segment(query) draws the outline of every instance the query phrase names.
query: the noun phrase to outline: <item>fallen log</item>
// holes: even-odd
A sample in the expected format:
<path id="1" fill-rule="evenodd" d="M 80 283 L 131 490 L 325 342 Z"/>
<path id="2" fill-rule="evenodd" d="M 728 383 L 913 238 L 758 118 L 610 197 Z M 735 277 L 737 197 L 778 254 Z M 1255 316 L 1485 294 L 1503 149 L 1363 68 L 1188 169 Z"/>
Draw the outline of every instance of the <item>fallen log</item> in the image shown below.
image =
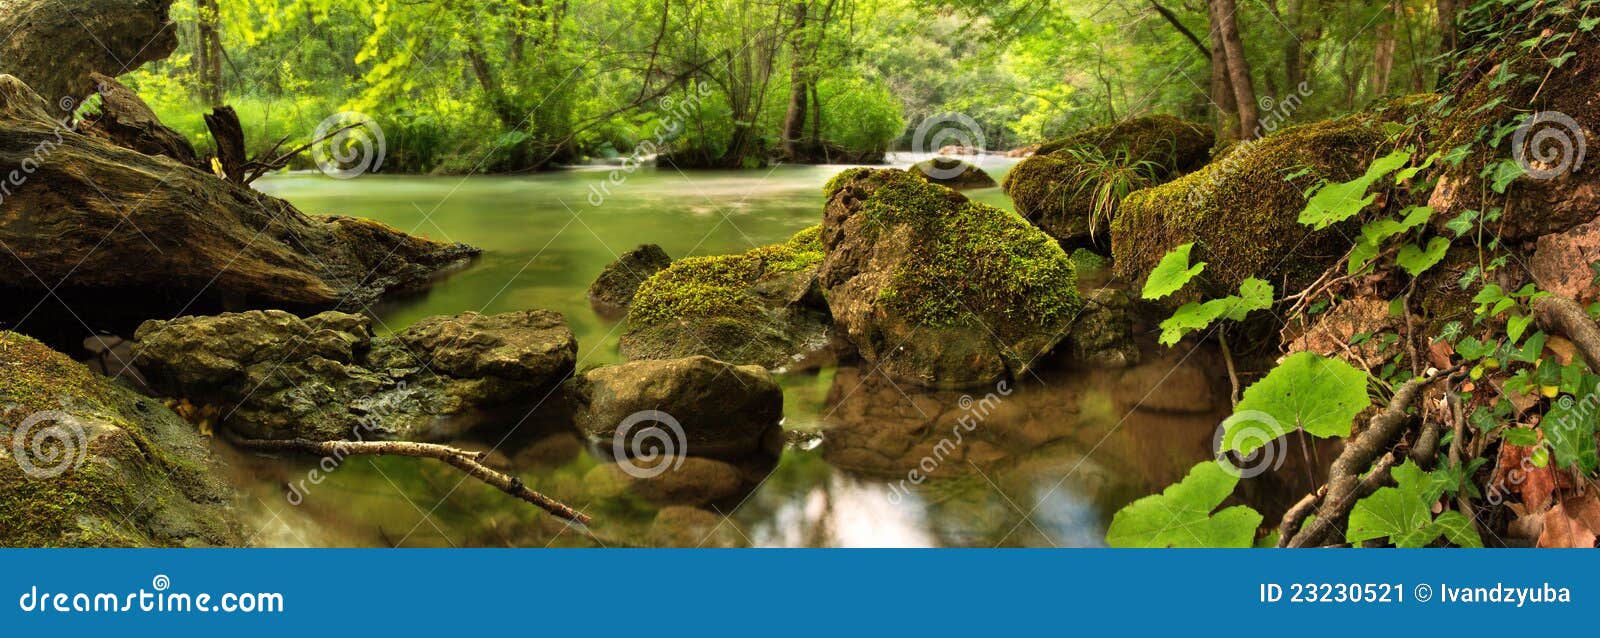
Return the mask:
<path id="1" fill-rule="evenodd" d="M 176 29 L 168 15 L 173 0 L 0 0 L 0 72 L 18 77 L 45 99 L 47 112 L 57 118 L 68 115 L 97 88 L 90 74 L 97 71 L 112 77 L 137 69 L 143 63 L 168 57 L 178 45 Z"/>

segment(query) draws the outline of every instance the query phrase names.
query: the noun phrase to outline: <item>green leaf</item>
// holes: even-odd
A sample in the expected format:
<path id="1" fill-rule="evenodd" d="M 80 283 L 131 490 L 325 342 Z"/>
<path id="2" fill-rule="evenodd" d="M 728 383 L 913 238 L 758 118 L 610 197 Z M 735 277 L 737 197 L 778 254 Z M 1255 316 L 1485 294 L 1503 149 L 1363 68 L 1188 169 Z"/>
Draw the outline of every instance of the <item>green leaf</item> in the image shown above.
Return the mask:
<path id="1" fill-rule="evenodd" d="M 1449 542 L 1459 547 L 1472 548 L 1483 548 L 1483 543 L 1481 537 L 1469 519 L 1459 512 L 1454 510 L 1450 510 L 1441 513 L 1432 523 L 1431 530 L 1441 533 Z"/>
<path id="2" fill-rule="evenodd" d="M 1397 486 L 1382 488 L 1357 503 L 1350 513 L 1345 539 L 1352 544 L 1386 537 L 1395 547 L 1410 548 L 1423 547 L 1443 536 L 1453 544 L 1465 547 L 1482 547 L 1482 541 L 1468 519 L 1453 511 L 1443 513 L 1436 519 L 1431 515 L 1432 507 L 1459 477 L 1448 471 L 1425 472 L 1413 462 L 1408 462 L 1391 470 Z"/>
<path id="3" fill-rule="evenodd" d="M 1565 395 L 1552 406 L 1540 423 L 1540 427 L 1555 459 L 1561 468 L 1575 467 L 1587 474 L 1594 472 L 1600 465 L 1600 458 L 1597 454 L 1595 434 L 1595 415 L 1600 409 L 1600 401 L 1591 393 L 1584 393 L 1585 399 L 1581 400 Z"/>
<path id="4" fill-rule="evenodd" d="M 1536 431 L 1530 428 L 1514 427 L 1508 427 L 1501 431 L 1502 439 L 1508 444 L 1519 447 L 1530 447 L 1538 444 L 1538 435 Z M 1483 413 L 1488 416 L 1487 412 Z M 1474 415 L 1479 414 L 1475 412 Z"/>
<path id="5" fill-rule="evenodd" d="M 1222 317 L 1232 321 L 1243 321 L 1251 311 L 1266 309 L 1272 305 L 1274 293 L 1273 286 L 1267 281 L 1253 277 L 1246 279 L 1241 283 L 1238 296 L 1225 297 L 1224 301 L 1232 301 L 1225 308 Z"/>
<path id="6" fill-rule="evenodd" d="M 1252 546 L 1256 529 L 1263 520 L 1260 514 L 1246 506 L 1229 507 L 1212 515 L 1212 511 L 1231 495 L 1240 478 L 1214 461 L 1203 461 L 1193 467 L 1182 481 L 1166 488 L 1161 494 L 1147 496 L 1133 502 L 1115 514 L 1107 532 L 1106 541 L 1112 547 L 1150 548 L 1155 547 L 1222 547 L 1243 548 Z"/>
<path id="7" fill-rule="evenodd" d="M 1472 230 L 1473 226 L 1480 213 L 1476 210 L 1470 209 L 1465 211 L 1453 218 L 1445 224 L 1446 228 L 1453 232 L 1456 238 L 1459 238 Z"/>
<path id="8" fill-rule="evenodd" d="M 1327 358 L 1307 351 L 1291 355 L 1259 381 L 1247 388 L 1232 417 L 1224 422 L 1223 448 L 1247 454 L 1295 428 L 1321 438 L 1350 435 L 1352 420 L 1370 404 L 1366 389 L 1366 374 L 1342 360 Z"/>
<path id="9" fill-rule="evenodd" d="M 1205 269 L 1206 261 L 1189 266 L 1190 254 L 1194 245 L 1192 242 L 1180 246 L 1167 253 L 1151 272 L 1143 288 L 1142 297 L 1147 300 L 1156 300 L 1171 294 L 1179 290 L 1197 275 Z"/>
<path id="10" fill-rule="evenodd" d="M 1419 275 L 1437 264 L 1444 256 L 1450 245 L 1450 241 L 1442 237 L 1434 237 L 1429 240 L 1426 250 L 1419 248 L 1414 244 L 1409 244 L 1401 248 L 1396 257 L 1396 263 L 1414 277 Z"/>
<path id="11" fill-rule="evenodd" d="M 1424 206 L 1412 206 L 1402 211 L 1403 215 L 1401 220 L 1385 219 L 1374 221 L 1364 225 L 1361 230 L 1362 237 L 1375 244 L 1381 244 L 1383 240 L 1394 235 L 1414 228 L 1426 222 L 1434 212 L 1432 208 Z"/>
<path id="12" fill-rule="evenodd" d="M 1397 172 L 1395 176 L 1395 185 L 1402 185 L 1408 180 L 1412 179 L 1415 175 L 1429 168 L 1442 156 L 1442 152 L 1435 152 L 1426 158 L 1424 162 L 1416 166 L 1403 169 Z"/>
<path id="13" fill-rule="evenodd" d="M 1532 316 L 1513 315 L 1507 319 L 1507 334 L 1511 344 L 1515 344 L 1520 341 L 1522 336 L 1533 320 Z"/>
<path id="14" fill-rule="evenodd" d="M 1214 300 L 1205 303 L 1191 302 L 1182 306 L 1170 317 L 1159 325 L 1163 332 L 1158 340 L 1161 345 L 1171 346 L 1177 343 L 1189 332 L 1206 328 L 1228 310 L 1229 304 L 1222 300 Z"/>
<path id="15" fill-rule="evenodd" d="M 1505 159 L 1486 168 L 1491 179 L 1491 188 L 1498 194 L 1504 194 L 1509 185 L 1518 178 L 1524 175 L 1524 170 L 1518 162 L 1510 159 Z"/>
<path id="16" fill-rule="evenodd" d="M 1368 189 L 1378 180 L 1405 165 L 1410 159 L 1413 149 L 1409 148 L 1393 152 L 1372 162 L 1363 176 L 1347 182 L 1325 184 L 1314 192 L 1308 200 L 1306 207 L 1299 216 L 1300 223 L 1311 226 L 1315 229 L 1320 230 L 1358 214 L 1375 200 L 1376 194 L 1367 194 Z"/>

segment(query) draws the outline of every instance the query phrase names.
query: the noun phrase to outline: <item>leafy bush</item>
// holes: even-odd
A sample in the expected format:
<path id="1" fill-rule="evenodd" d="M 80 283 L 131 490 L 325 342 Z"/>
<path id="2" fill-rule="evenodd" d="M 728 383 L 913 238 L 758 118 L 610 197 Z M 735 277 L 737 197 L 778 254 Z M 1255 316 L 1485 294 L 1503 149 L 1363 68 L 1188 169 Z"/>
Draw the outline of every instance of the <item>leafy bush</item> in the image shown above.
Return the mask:
<path id="1" fill-rule="evenodd" d="M 818 97 L 822 104 L 822 138 L 853 152 L 885 152 L 906 127 L 900 103 L 883 83 L 858 77 L 822 80 L 818 85 Z"/>

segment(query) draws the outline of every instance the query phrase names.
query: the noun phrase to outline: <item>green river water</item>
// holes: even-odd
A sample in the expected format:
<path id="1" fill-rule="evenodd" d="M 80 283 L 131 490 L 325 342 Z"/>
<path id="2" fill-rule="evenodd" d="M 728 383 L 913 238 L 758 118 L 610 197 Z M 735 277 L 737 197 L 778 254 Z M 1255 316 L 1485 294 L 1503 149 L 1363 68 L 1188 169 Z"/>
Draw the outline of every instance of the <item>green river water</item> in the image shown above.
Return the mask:
<path id="1" fill-rule="evenodd" d="M 595 517 L 589 530 L 571 527 L 431 460 L 351 458 L 292 506 L 283 485 L 304 479 L 315 460 L 267 460 L 233 454 L 238 480 L 248 488 L 257 544 L 365 546 L 1099 546 L 1112 511 L 1175 480 L 1207 455 L 1213 429 L 1226 413 L 1226 379 L 1219 386 L 1214 353 L 1147 350 L 1145 364 L 1128 370 L 1078 370 L 1053 360 L 1005 394 L 926 392 L 888 382 L 855 365 L 783 376 L 787 446 L 779 457 L 741 460 L 739 493 L 692 507 L 663 504 L 694 499 L 696 477 L 684 477 L 668 499 L 620 481 L 606 460 L 547 410 L 511 425 L 519 432 L 491 456 L 537 489 Z M 844 166 L 813 166 L 737 172 L 682 172 L 644 167 L 602 192 L 612 168 L 589 168 L 517 177 L 431 177 L 367 175 L 349 181 L 302 174 L 263 179 L 258 186 L 308 211 L 374 218 L 410 233 L 480 246 L 484 257 L 422 294 L 372 308 L 380 331 L 396 331 L 428 315 L 548 308 L 564 313 L 579 341 L 579 368 L 618 362 L 618 325 L 595 316 L 584 290 L 606 263 L 640 243 L 658 243 L 673 257 L 730 253 L 777 242 L 821 220 L 823 183 Z M 968 193 L 972 198 L 1009 209 L 1005 194 L 995 187 Z M 962 416 L 979 421 L 976 429 L 953 441 L 954 426 Z M 1015 160 L 990 159 L 984 167 L 998 178 Z"/>

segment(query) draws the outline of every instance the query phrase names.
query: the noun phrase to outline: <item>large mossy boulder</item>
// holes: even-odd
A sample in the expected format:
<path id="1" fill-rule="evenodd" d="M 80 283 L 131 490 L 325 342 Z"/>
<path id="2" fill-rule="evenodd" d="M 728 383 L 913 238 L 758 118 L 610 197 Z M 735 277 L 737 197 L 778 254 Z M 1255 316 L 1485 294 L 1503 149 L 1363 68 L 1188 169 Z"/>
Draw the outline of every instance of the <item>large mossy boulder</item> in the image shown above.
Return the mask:
<path id="1" fill-rule="evenodd" d="M 12 253 L 0 265 L 0 322 L 28 321 L 17 329 L 40 334 L 58 323 L 125 334 L 149 317 L 275 307 L 309 313 L 342 307 L 365 307 L 391 291 L 428 285 L 437 273 L 478 253 L 473 247 L 420 239 L 371 220 L 307 215 L 286 202 L 161 155 L 151 155 L 66 129 L 47 112 L 47 102 L 17 78 L 0 74 L 0 174 L 14 176 L 13 183 L 0 199 L 0 240 Z"/>
<path id="2" fill-rule="evenodd" d="M 0 332 L 0 547 L 86 546 L 91 547 L 237 546 L 244 542 L 234 509 L 235 495 L 197 430 L 157 401 L 142 397 L 32 339 L 10 332 Z"/>
<path id="3" fill-rule="evenodd" d="M 1256 142 L 1236 145 L 1227 155 L 1197 171 L 1162 185 L 1135 191 L 1124 200 L 1111 226 L 1114 272 L 1118 277 L 1139 287 L 1162 256 L 1182 244 L 1195 243 L 1190 260 L 1209 264 L 1190 288 L 1207 299 L 1233 294 L 1244 279 L 1255 276 L 1292 290 L 1306 284 L 1350 247 L 1351 222 L 1316 231 L 1297 220 L 1306 203 L 1305 192 L 1321 181 L 1340 182 L 1359 177 L 1386 142 L 1376 114 L 1358 115 L 1280 130 Z M 1169 298 L 1174 302 L 1190 301 L 1192 292 Z"/>
<path id="4" fill-rule="evenodd" d="M 1002 184 L 1020 214 L 1058 240 L 1080 244 L 1087 240 L 1106 241 L 1110 219 L 1103 215 L 1098 219 L 1093 216 L 1095 194 L 1107 176 L 1104 168 L 1087 161 L 1108 162 L 1129 167 L 1130 185 L 1135 187 L 1159 184 L 1204 166 L 1215 139 L 1208 127 L 1171 116 L 1157 115 L 1130 119 L 1082 131 L 1041 145 L 1035 154 L 1016 165 L 1006 176 Z"/>
<path id="5" fill-rule="evenodd" d="M 451 440 L 504 421 L 492 418 L 497 410 L 535 406 L 573 372 L 577 342 L 560 314 L 540 309 L 495 315 L 466 314 L 426 319 L 390 337 L 373 337 L 369 317 L 328 311 L 305 319 L 283 311 L 259 311 L 146 322 L 135 335 L 136 363 L 157 392 L 207 408 L 233 433 L 246 438 L 332 440 L 351 439 Z"/>
<path id="6" fill-rule="evenodd" d="M 619 318 L 625 315 L 639 286 L 648 278 L 671 265 L 673 259 L 657 244 L 643 244 L 625 253 L 606 266 L 587 290 L 587 296 L 593 308 L 603 317 Z"/>
<path id="7" fill-rule="evenodd" d="M 664 453 L 670 456 L 736 457 L 759 451 L 763 436 L 783 419 L 783 393 L 771 374 L 760 366 L 736 365 L 702 356 L 675 359 L 645 360 L 595 368 L 578 375 L 570 385 L 574 419 L 579 429 L 608 451 L 618 447 L 626 452 Z"/>
<path id="8" fill-rule="evenodd" d="M 913 164 L 907 171 L 921 177 L 932 183 L 958 190 L 989 188 L 997 186 L 997 182 L 987 173 L 977 166 L 965 161 L 955 158 L 939 156 Z"/>
<path id="9" fill-rule="evenodd" d="M 834 321 L 864 356 L 892 377 L 931 387 L 954 388 L 988 384 L 1023 372 L 1065 337 L 1082 305 L 1073 262 L 1053 239 L 1009 212 L 968 200 L 960 194 L 899 170 L 850 169 L 830 180 L 821 240 L 828 253 L 819 274 Z"/>
<path id="10" fill-rule="evenodd" d="M 799 232 L 785 243 L 756 248 L 741 254 L 683 258 L 644 281 L 635 293 L 619 348 L 628 359 L 670 359 L 700 355 L 734 363 L 759 365 L 770 369 L 783 367 L 798 357 L 829 344 L 831 328 L 826 306 L 816 285 L 817 271 L 823 259 L 817 226 Z"/>

